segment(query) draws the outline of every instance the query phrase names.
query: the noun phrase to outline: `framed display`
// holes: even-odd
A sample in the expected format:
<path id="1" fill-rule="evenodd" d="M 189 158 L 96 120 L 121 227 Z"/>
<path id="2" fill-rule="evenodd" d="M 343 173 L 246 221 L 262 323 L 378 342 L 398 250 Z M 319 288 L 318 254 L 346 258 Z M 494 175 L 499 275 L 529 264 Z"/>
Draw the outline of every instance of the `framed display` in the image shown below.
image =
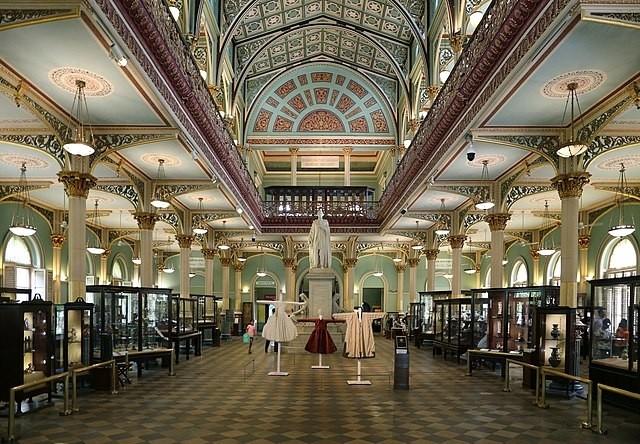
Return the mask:
<path id="1" fill-rule="evenodd" d="M 536 307 L 534 317 L 536 321 L 536 339 L 535 344 L 538 357 L 538 365 L 549 367 L 556 369 L 569 374 L 574 374 L 578 373 L 576 365 L 576 309 L 567 307 L 554 307 L 540 308 Z"/>
<path id="2" fill-rule="evenodd" d="M 218 313 L 218 302 L 222 298 L 211 295 L 207 295 L 191 294 L 190 297 L 197 299 L 197 307 L 196 311 L 197 315 L 196 323 L 196 327 L 202 334 L 203 344 L 219 345 L 219 330 L 217 325 Z"/>
<path id="3" fill-rule="evenodd" d="M 91 362 L 91 352 L 93 349 L 93 339 L 94 323 L 93 314 L 94 304 L 88 303 L 82 298 L 78 298 L 76 301 L 64 304 L 63 356 L 63 365 L 64 371 L 76 367 L 88 366 Z"/>
<path id="4" fill-rule="evenodd" d="M 20 302 L 30 301 L 32 298 L 32 289 L 18 288 L 0 287 L 0 302 L 4 301 L 5 302 L 13 301 Z"/>

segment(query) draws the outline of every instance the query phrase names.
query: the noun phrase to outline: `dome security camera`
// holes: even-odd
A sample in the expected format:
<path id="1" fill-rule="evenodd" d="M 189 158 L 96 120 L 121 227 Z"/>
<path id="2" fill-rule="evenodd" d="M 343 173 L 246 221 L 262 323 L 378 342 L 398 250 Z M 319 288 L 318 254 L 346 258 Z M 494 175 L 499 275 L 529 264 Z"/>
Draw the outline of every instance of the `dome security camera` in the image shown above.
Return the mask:
<path id="1" fill-rule="evenodd" d="M 474 161 L 476 156 L 476 150 L 474 149 L 473 142 L 473 138 L 471 134 L 467 134 L 465 138 L 469 144 L 466 154 L 467 160 L 470 162 Z"/>
<path id="2" fill-rule="evenodd" d="M 407 213 L 407 210 L 408 209 L 404 208 L 400 210 L 400 214 L 403 215 Z"/>

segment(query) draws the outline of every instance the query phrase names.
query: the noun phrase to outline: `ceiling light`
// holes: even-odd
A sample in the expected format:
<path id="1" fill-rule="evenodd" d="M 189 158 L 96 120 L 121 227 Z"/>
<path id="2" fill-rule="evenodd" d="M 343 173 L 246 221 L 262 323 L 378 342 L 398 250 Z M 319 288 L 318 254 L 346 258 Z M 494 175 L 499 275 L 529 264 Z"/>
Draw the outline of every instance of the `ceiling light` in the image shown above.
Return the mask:
<path id="1" fill-rule="evenodd" d="M 253 230 L 254 228 L 254 226 L 253 225 L 249 225 L 248 228 L 249 230 Z"/>
<path id="2" fill-rule="evenodd" d="M 95 245 L 90 245 L 90 242 L 87 247 L 87 251 L 92 254 L 97 255 L 101 255 L 106 251 L 100 244 L 100 239 L 98 239 Z M 94 210 L 92 217 L 93 223 L 96 227 L 99 227 L 99 218 L 98 203 L 98 199 L 95 199 Z"/>
<path id="3" fill-rule="evenodd" d="M 162 270 L 165 273 L 169 274 L 174 273 L 175 270 L 171 264 L 171 266 L 167 266 L 165 265 Z"/>
<path id="4" fill-rule="evenodd" d="M 206 81 L 208 76 L 208 72 L 205 70 L 201 70 L 199 71 L 202 78 Z"/>
<path id="5" fill-rule="evenodd" d="M 175 21 L 178 21 L 180 16 L 180 9 L 176 6 L 169 6 L 169 10 L 172 16 Z"/>
<path id="6" fill-rule="evenodd" d="M 443 70 L 442 70 L 439 75 L 439 80 L 440 78 L 441 83 L 445 83 L 450 75 L 451 72 L 447 69 Z"/>
<path id="7" fill-rule="evenodd" d="M 92 128 L 89 122 L 89 113 L 84 89 L 87 84 L 81 80 L 76 80 L 76 90 L 70 113 L 75 119 L 77 127 L 74 122 L 70 122 L 68 127 L 71 134 L 67 133 L 65 137 L 65 141 L 63 148 L 72 155 L 85 156 L 91 155 L 95 152 Z"/>
<path id="8" fill-rule="evenodd" d="M 154 207 L 160 209 L 165 209 L 169 207 L 170 203 L 165 199 L 160 190 L 158 182 L 156 185 L 153 198 L 150 204 Z M 158 168 L 156 182 L 165 179 L 164 162 L 166 161 L 163 159 L 158 159 Z"/>
<path id="9" fill-rule="evenodd" d="M 240 262 L 246 262 L 247 258 L 246 258 L 242 256 L 241 256 L 237 258 L 237 261 Z"/>
<path id="10" fill-rule="evenodd" d="M 567 85 L 568 95 L 562 120 L 564 123 L 564 118 L 570 100 L 571 103 L 570 137 L 568 142 L 560 146 L 557 151 L 558 156 L 566 158 L 580 155 L 588 149 L 588 145 L 575 140 L 574 117 L 574 99 L 578 107 L 579 115 L 581 115 L 581 112 L 577 94 L 575 91 L 578 85 L 576 82 L 572 82 Z"/>
<path id="11" fill-rule="evenodd" d="M 188 274 L 189 278 L 192 278 L 196 276 L 196 273 L 191 272 Z"/>
<path id="12" fill-rule="evenodd" d="M 261 265 L 259 269 L 258 267 L 257 273 L 256 273 L 258 277 L 263 277 L 267 275 L 266 271 L 265 270 L 265 254 L 262 246 L 261 248 L 262 256 L 261 261 Z"/>
<path id="13" fill-rule="evenodd" d="M 453 278 L 453 274 L 447 273 L 442 276 L 447 279 L 451 279 Z"/>
<path id="14" fill-rule="evenodd" d="M 411 138 L 406 138 L 403 142 L 405 149 L 410 147 L 412 140 Z"/>
<path id="15" fill-rule="evenodd" d="M 381 277 L 383 276 L 383 272 L 381 271 L 375 271 L 373 274 L 373 276 L 377 277 Z"/>
<path id="16" fill-rule="evenodd" d="M 464 270 L 464 273 L 471 275 L 476 273 L 476 269 L 474 268 L 469 268 Z"/>
<path id="17" fill-rule="evenodd" d="M 236 211 L 239 215 L 243 214 L 243 209 L 239 207 L 238 208 L 237 206 Z"/>
<path id="18" fill-rule="evenodd" d="M 541 256 L 549 256 L 554 254 L 556 250 L 554 249 L 548 248 L 545 248 L 538 250 L 538 252 Z"/>
<path id="19" fill-rule="evenodd" d="M 203 235 L 207 233 L 208 231 L 201 217 L 200 217 L 199 221 L 196 225 L 192 230 L 195 234 L 199 235 Z M 198 199 L 199 203 L 198 210 L 201 215 L 202 213 L 202 203 L 203 199 L 204 198 L 200 197 Z"/>
<path id="20" fill-rule="evenodd" d="M 140 265 L 142 263 L 141 258 L 137 257 L 133 257 L 132 259 L 132 263 L 136 265 Z"/>
<path id="21" fill-rule="evenodd" d="M 488 210 L 494 207 L 495 205 L 491 198 L 490 191 L 487 195 L 483 195 L 479 197 L 479 202 L 475 204 L 475 207 L 480 210 Z M 482 160 L 482 166 L 481 181 L 485 182 L 489 181 L 488 166 L 488 160 Z"/>
<path id="22" fill-rule="evenodd" d="M 256 275 L 260 277 L 264 277 L 268 274 L 262 270 L 258 270 L 256 274 L 258 274 Z"/>
<path id="23" fill-rule="evenodd" d="M 118 66 L 123 67 L 127 66 L 128 60 L 126 56 L 120 47 L 114 43 L 109 46 L 111 47 L 110 48 L 111 56 Z"/>
<path id="24" fill-rule="evenodd" d="M 412 248 L 414 250 L 422 250 L 424 247 L 421 245 L 413 245 Z"/>
<path id="25" fill-rule="evenodd" d="M 509 262 L 507 258 L 506 257 L 502 259 L 502 265 L 505 265 L 509 263 L 507 262 Z"/>
<path id="26" fill-rule="evenodd" d="M 423 249 L 425 247 L 419 243 L 414 245 L 413 245 L 410 247 L 414 250 L 419 251 Z M 419 221 L 416 220 L 416 224 L 417 236 L 419 236 Z"/>
<path id="27" fill-rule="evenodd" d="M 230 247 L 227 242 L 226 237 L 223 232 L 222 238 L 221 236 L 218 246 L 216 247 L 221 250 L 228 250 L 231 248 Z M 225 229 L 226 225 L 226 221 L 223 221 L 223 230 Z"/>
<path id="28" fill-rule="evenodd" d="M 9 230 L 14 234 L 18 236 L 25 237 L 31 236 L 37 232 L 36 227 L 31 223 L 30 210 L 28 209 L 29 203 L 29 187 L 26 176 L 26 163 L 23 161 L 20 171 L 20 175 L 18 187 L 18 192 L 16 197 L 19 202 L 18 206 L 14 212 Z"/>
<path id="29" fill-rule="evenodd" d="M 625 223 L 624 218 L 624 201 L 625 195 L 628 191 L 627 190 L 626 169 L 623 163 L 621 163 L 619 173 L 620 173 L 615 196 L 615 206 L 618 210 L 618 218 L 617 225 L 614 225 L 609 228 L 608 232 L 611 236 L 618 237 L 624 237 L 630 235 L 635 231 L 635 227 L 633 223 L 633 218 L 631 224 Z"/>

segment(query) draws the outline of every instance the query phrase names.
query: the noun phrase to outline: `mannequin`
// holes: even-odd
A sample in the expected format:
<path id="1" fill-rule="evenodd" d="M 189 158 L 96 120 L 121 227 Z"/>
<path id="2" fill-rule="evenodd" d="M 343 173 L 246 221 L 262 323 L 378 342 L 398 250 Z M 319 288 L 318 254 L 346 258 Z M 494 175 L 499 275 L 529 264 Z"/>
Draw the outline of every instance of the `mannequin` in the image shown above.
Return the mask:
<path id="1" fill-rule="evenodd" d="M 326 369 L 331 368 L 327 365 L 322 365 L 322 355 L 327 354 L 334 353 L 337 349 L 327 329 L 327 325 L 328 321 L 323 319 L 321 311 L 319 311 L 319 315 L 317 320 L 315 320 L 315 327 L 309 338 L 304 350 L 318 354 L 319 360 L 318 365 L 311 366 L 312 369 Z"/>

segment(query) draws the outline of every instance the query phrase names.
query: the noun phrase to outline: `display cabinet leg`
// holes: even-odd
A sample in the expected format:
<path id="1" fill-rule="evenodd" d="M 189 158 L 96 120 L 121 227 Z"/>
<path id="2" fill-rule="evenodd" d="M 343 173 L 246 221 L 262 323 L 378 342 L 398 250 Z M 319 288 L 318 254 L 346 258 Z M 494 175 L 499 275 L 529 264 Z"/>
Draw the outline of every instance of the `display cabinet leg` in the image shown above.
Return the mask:
<path id="1" fill-rule="evenodd" d="M 175 356 L 174 358 L 175 351 L 172 349 L 171 351 L 169 369 L 169 376 L 174 376 L 176 375 L 175 370 Z"/>
<path id="2" fill-rule="evenodd" d="M 505 362 L 505 364 L 504 371 L 505 369 L 504 380 L 505 380 L 504 385 L 503 391 L 506 392 L 511 392 L 510 385 L 510 367 L 509 363 Z"/>
<path id="3" fill-rule="evenodd" d="M 65 416 L 71 415 L 72 411 L 69 407 L 69 375 L 67 374 L 64 379 L 63 392 L 63 411 L 60 412 L 60 415 Z M 75 389 L 75 382 L 74 384 L 74 391 Z M 75 378 L 75 374 L 74 372 L 74 376 Z"/>

